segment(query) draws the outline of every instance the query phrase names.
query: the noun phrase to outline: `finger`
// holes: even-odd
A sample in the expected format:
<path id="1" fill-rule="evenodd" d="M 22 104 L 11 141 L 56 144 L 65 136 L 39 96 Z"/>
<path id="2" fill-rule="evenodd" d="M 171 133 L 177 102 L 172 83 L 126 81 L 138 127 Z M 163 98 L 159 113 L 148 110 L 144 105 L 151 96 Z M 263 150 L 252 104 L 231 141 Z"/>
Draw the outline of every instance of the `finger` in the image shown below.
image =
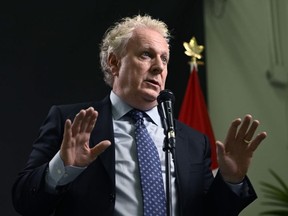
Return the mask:
<path id="1" fill-rule="evenodd" d="M 85 110 L 85 115 L 81 123 L 80 130 L 80 132 L 86 132 L 87 128 L 88 127 L 91 120 L 91 119 L 95 118 L 95 112 L 93 107 L 89 107 L 89 108 Z"/>
<path id="2" fill-rule="evenodd" d="M 60 149 L 60 156 L 66 166 L 68 160 L 67 159 L 67 152 L 66 150 L 73 146 L 73 142 L 71 142 L 72 133 L 71 126 L 72 124 L 70 120 L 68 118 L 65 122 L 64 127 L 63 138 Z"/>
<path id="3" fill-rule="evenodd" d="M 81 128 L 82 121 L 86 113 L 86 111 L 85 110 L 81 110 L 75 117 L 72 124 L 72 135 L 75 136 L 75 134 L 79 133 Z"/>
<path id="4" fill-rule="evenodd" d="M 249 148 L 253 151 L 255 151 L 262 141 L 267 137 L 267 133 L 265 132 L 263 132 L 259 134 L 255 137 L 255 140 L 254 138 L 250 144 Z"/>
<path id="5" fill-rule="evenodd" d="M 225 140 L 225 144 L 228 149 L 230 144 L 231 146 L 234 142 L 237 132 L 238 128 L 241 123 L 241 119 L 239 118 L 238 118 L 234 120 L 231 124 L 228 130 L 228 132 Z"/>
<path id="6" fill-rule="evenodd" d="M 248 114 L 248 115 L 245 116 L 242 123 L 240 127 L 237 135 L 237 139 L 242 141 L 245 137 L 250 124 L 252 119 L 252 116 Z"/>
<path id="7" fill-rule="evenodd" d="M 91 133 L 94 127 L 97 120 L 98 114 L 98 112 L 96 111 L 94 111 L 92 116 L 91 117 L 86 129 L 87 134 L 88 133 Z"/>
<path id="8" fill-rule="evenodd" d="M 96 159 L 99 155 L 107 149 L 111 144 L 112 143 L 108 140 L 103 140 L 105 141 L 102 141 L 92 148 L 90 149 L 92 158 Z"/>
<path id="9" fill-rule="evenodd" d="M 244 138 L 247 142 L 248 141 L 252 140 L 253 137 L 255 132 L 256 132 L 257 129 L 259 125 L 260 124 L 258 120 L 254 120 L 251 125 Z"/>
<path id="10" fill-rule="evenodd" d="M 71 142 L 72 133 L 71 126 L 71 122 L 68 118 L 65 122 L 64 128 L 63 139 L 62 143 L 63 147 L 69 147 L 71 144 L 70 140 Z"/>

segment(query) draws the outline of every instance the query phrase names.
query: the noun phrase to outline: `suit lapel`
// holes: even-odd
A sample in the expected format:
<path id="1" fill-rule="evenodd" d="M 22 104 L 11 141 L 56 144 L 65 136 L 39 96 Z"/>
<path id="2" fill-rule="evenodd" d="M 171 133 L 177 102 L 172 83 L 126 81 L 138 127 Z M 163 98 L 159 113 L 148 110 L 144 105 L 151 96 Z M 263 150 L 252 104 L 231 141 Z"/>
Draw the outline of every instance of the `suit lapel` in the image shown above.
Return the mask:
<path id="1" fill-rule="evenodd" d="M 90 143 L 90 147 L 92 147 L 100 142 L 104 140 L 108 140 L 111 142 L 111 146 L 106 149 L 98 158 L 102 163 L 114 186 L 115 184 L 115 146 L 114 139 L 113 124 L 112 120 L 111 103 L 108 95 L 103 101 L 94 105 L 94 109 L 98 111 L 99 114 L 97 120 L 95 127 L 91 135 Z"/>

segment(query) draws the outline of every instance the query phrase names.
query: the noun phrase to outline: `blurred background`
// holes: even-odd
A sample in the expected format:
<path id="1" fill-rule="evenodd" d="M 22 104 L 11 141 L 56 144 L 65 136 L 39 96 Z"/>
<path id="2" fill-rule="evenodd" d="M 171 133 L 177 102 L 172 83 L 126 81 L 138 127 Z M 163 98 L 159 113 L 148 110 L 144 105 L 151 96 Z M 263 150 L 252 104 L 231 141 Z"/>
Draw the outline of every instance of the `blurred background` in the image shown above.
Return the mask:
<path id="1" fill-rule="evenodd" d="M 95 100 L 102 98 L 111 90 L 104 84 L 99 64 L 99 44 L 106 29 L 114 22 L 123 17 L 138 14 L 148 14 L 166 22 L 173 35 L 171 43 L 171 57 L 169 65 L 169 74 L 166 86 L 174 92 L 176 98 L 174 111 L 177 118 L 183 100 L 190 71 L 189 57 L 184 54 L 183 42 L 189 42 L 194 35 L 200 45 L 204 45 L 203 60 L 206 64 L 198 67 L 200 83 L 205 98 L 216 139 L 223 140 L 230 122 L 237 117 L 242 117 L 248 112 L 261 121 L 261 130 L 267 131 L 268 137 L 255 153 L 249 176 L 258 194 L 259 198 L 240 214 L 244 216 L 258 215 L 270 206 L 263 205 L 265 198 L 261 189 L 261 180 L 276 183 L 268 170 L 272 169 L 288 182 L 287 166 L 288 162 L 288 94 L 287 90 L 288 34 L 288 2 L 284 0 L 184 0 L 178 1 L 172 0 L 144 1 L 133 0 L 111 1 L 88 1 L 75 2 L 54 1 L 40 2 L 36 1 L 24 2 L 11 1 L 0 6 L 0 98 L 1 102 L 0 115 L 1 122 L 0 131 L 0 164 L 2 172 L 0 180 L 1 189 L 0 198 L 0 214 L 4 216 L 17 216 L 11 201 L 11 187 L 18 173 L 24 166 L 39 128 L 52 105 Z"/>

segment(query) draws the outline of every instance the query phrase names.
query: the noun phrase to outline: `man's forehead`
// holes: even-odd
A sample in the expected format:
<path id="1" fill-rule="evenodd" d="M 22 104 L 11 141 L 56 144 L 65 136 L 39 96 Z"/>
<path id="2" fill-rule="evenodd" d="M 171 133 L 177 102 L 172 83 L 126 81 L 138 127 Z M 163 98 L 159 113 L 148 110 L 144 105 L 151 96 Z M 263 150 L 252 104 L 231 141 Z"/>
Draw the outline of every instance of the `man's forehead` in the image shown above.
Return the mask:
<path id="1" fill-rule="evenodd" d="M 137 43 L 137 45 L 141 45 L 142 47 L 151 48 L 156 47 L 160 47 L 160 46 L 166 50 L 168 53 L 169 51 L 169 45 L 164 37 L 160 33 L 155 30 L 147 28 L 137 28 L 139 29 L 135 29 L 131 38 L 130 39 L 132 43 Z"/>

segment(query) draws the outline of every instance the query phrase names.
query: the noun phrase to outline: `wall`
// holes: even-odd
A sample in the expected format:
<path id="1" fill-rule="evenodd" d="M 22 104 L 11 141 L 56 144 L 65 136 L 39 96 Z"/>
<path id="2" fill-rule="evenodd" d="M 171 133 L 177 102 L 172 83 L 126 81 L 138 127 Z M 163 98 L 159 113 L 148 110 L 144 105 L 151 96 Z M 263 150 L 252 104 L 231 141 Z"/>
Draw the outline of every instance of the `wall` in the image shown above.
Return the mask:
<path id="1" fill-rule="evenodd" d="M 275 182 L 267 170 L 272 169 L 288 182 L 288 174 L 287 170 L 288 158 L 288 91 L 287 80 L 288 46 L 287 42 L 288 30 L 287 26 L 288 2 L 284 0 L 205 0 L 206 60 L 209 109 L 214 130 L 217 139 L 223 140 L 230 122 L 237 117 L 242 117 L 247 113 L 252 114 L 255 118 L 260 120 L 261 124 L 259 131 L 265 130 L 268 134 L 267 138 L 255 153 L 249 173 L 249 177 L 254 185 L 259 198 L 240 214 L 243 216 L 257 215 L 269 207 L 262 204 L 265 199 L 261 190 L 260 181 Z"/>

